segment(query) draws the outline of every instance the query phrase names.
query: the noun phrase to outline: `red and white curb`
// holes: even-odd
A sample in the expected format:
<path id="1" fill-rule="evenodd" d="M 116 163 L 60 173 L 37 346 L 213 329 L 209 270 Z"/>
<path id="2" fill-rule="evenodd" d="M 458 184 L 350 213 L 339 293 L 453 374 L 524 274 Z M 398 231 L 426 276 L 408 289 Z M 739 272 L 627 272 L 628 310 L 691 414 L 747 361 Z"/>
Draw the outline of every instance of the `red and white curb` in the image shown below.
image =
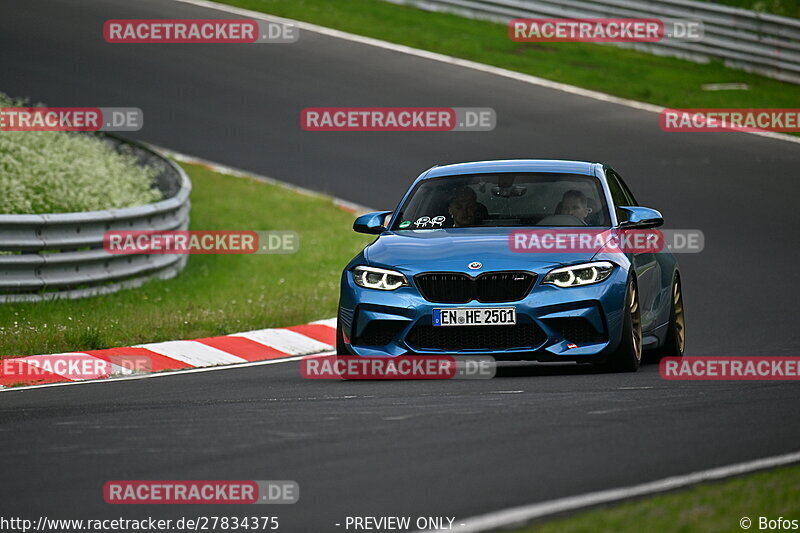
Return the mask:
<path id="1" fill-rule="evenodd" d="M 143 344 L 127 347 L 0 359 L 0 389 L 14 390 L 28 386 L 117 378 L 145 374 L 274 360 L 289 360 L 302 356 L 331 354 L 335 352 L 336 318 L 285 328 L 263 329 L 214 337 Z M 148 371 L 144 372 L 116 364 L 127 357 L 140 358 L 148 362 Z M 56 364 L 66 359 L 70 360 L 70 365 Z M 75 373 L 74 368 L 80 368 L 81 372 Z M 88 374 L 86 368 L 92 369 Z"/>

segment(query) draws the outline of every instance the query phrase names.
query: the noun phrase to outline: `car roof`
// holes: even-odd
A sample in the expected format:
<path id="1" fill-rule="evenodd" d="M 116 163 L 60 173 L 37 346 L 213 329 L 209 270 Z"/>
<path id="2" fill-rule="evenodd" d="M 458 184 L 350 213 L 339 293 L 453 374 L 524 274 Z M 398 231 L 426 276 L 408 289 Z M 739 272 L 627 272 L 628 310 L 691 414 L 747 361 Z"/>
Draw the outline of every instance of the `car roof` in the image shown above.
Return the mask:
<path id="1" fill-rule="evenodd" d="M 598 163 L 581 161 L 561 160 L 527 159 L 517 159 L 513 160 L 500 160 L 467 162 L 433 167 L 423 175 L 422 179 L 428 179 L 438 177 L 464 174 L 531 172 L 543 172 L 580 174 L 594 176 L 594 168 Z"/>

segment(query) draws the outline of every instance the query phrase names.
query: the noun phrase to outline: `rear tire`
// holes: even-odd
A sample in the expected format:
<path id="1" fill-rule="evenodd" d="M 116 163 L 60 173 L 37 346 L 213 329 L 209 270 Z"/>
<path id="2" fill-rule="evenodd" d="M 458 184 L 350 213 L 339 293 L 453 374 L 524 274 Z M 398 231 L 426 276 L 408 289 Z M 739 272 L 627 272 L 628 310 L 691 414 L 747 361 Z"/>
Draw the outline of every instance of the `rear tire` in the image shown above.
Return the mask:
<path id="1" fill-rule="evenodd" d="M 680 277 L 676 275 L 672 289 L 672 302 L 667 334 L 664 344 L 659 348 L 653 351 L 653 355 L 656 360 L 666 357 L 683 357 L 685 350 L 685 317 Z"/>
<path id="2" fill-rule="evenodd" d="M 609 355 L 608 362 L 608 369 L 612 372 L 636 372 L 641 364 L 642 352 L 642 336 L 640 311 L 637 286 L 633 280 L 629 280 L 626 289 L 625 305 L 621 340 L 616 350 Z"/>

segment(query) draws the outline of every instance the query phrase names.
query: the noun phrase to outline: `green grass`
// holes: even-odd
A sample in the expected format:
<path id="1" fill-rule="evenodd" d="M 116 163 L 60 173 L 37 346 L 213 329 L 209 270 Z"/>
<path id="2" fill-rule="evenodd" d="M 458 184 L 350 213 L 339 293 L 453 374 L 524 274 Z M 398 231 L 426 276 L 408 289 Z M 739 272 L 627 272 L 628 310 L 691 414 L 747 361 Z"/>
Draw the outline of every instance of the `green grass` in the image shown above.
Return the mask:
<path id="1" fill-rule="evenodd" d="M 395 5 L 379 0 L 220 0 L 224 3 L 313 23 L 379 39 L 476 61 L 619 96 L 671 107 L 796 107 L 800 90 L 798 86 L 727 68 L 718 62 L 703 64 L 655 56 L 613 46 L 581 43 L 515 43 L 508 38 L 506 26 L 484 21 L 473 20 L 449 14 L 423 11 L 412 7 Z M 702 91 L 701 86 L 710 83 L 748 83 L 750 91 Z M 487 95 L 487 102 L 491 102 L 491 95 Z"/>
<path id="2" fill-rule="evenodd" d="M 303 195 L 278 186 L 251 179 L 222 175 L 198 166 L 184 165 L 193 182 L 191 228 L 198 230 L 294 230 L 300 234 L 300 251 L 290 255 L 191 255 L 186 269 L 175 279 L 150 282 L 139 288 L 104 296 L 79 300 L 0 305 L 0 355 L 27 355 L 104 348 L 139 343 L 211 336 L 261 328 L 287 326 L 335 316 L 338 298 L 338 284 L 342 268 L 372 238 L 352 232 L 353 215 L 336 208 L 330 199 Z"/>
<path id="3" fill-rule="evenodd" d="M 162 198 L 161 192 L 151 186 L 158 169 L 139 166 L 135 155 L 118 153 L 101 139 L 82 134 L 65 132 L 20 132 L 0 130 L 0 214 L 36 214 L 77 212 L 129 207 L 154 202 Z M 25 102 L 13 100 L 0 92 L 0 107 L 28 107 Z"/>
<path id="4" fill-rule="evenodd" d="M 546 522 L 520 530 L 515 533 L 637 533 L 648 531 L 663 533 L 726 532 L 743 531 L 739 524 L 740 518 L 747 517 L 752 520 L 751 531 L 759 531 L 759 517 L 800 519 L 800 466 L 793 466 L 710 484 L 703 484 L 682 491 L 585 512 L 572 516 Z"/>
<path id="5" fill-rule="evenodd" d="M 800 3 L 796 0 L 699 0 L 713 3 L 747 9 L 765 13 L 769 13 L 789 17 L 800 18 Z"/>

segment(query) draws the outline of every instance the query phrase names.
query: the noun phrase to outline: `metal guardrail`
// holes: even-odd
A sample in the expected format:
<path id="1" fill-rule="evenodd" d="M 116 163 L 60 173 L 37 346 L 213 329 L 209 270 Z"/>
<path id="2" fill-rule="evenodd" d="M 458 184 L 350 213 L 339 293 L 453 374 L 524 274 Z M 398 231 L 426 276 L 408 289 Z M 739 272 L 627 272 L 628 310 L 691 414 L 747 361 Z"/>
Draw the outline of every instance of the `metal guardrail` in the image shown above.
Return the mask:
<path id="1" fill-rule="evenodd" d="M 0 214 L 0 302 L 38 301 L 61 298 L 73 299 L 113 292 L 125 288 L 135 287 L 153 278 L 165 279 L 177 275 L 186 264 L 187 256 L 180 254 L 126 255 L 107 253 L 103 247 L 103 235 L 110 230 L 186 230 L 189 224 L 191 182 L 181 167 L 144 145 L 105 135 L 104 139 L 118 151 L 135 154 L 140 164 L 155 166 L 159 172 L 155 184 L 163 193 L 164 199 L 155 203 L 127 208 L 63 214 L 19 215 Z"/>
<path id="2" fill-rule="evenodd" d="M 686 0 L 386 0 L 397 4 L 412 5 L 425 10 L 450 12 L 464 16 L 505 23 L 514 18 L 654 18 L 700 21 L 704 26 L 704 37 L 698 41 L 687 41 L 668 39 L 653 43 L 614 43 L 659 55 L 665 55 L 702 62 L 720 58 L 726 66 L 751 72 L 800 85 L 800 20 L 709 3 Z"/>

